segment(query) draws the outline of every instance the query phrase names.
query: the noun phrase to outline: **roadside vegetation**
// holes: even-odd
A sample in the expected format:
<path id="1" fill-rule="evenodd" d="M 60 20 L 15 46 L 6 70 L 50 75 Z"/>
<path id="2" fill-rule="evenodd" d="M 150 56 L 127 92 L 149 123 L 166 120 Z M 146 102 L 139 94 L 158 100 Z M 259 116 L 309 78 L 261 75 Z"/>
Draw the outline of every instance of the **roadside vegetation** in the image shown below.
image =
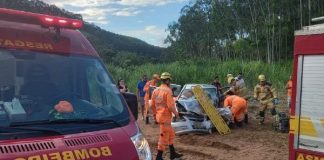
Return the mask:
<path id="1" fill-rule="evenodd" d="M 223 61 L 218 60 L 214 59 L 202 59 L 198 60 L 192 60 L 176 61 L 171 63 L 159 64 L 153 64 L 149 63 L 137 66 L 120 67 L 110 64 L 106 65 L 116 81 L 121 78 L 125 80 L 131 92 L 135 92 L 137 83 L 140 79 L 143 74 L 147 74 L 149 79 L 153 73 L 161 73 L 165 71 L 170 72 L 173 77 L 173 83 L 183 85 L 187 83 L 211 83 L 216 74 L 218 75 L 221 81 L 224 86 L 226 85 L 226 75 L 229 73 L 236 75 L 241 71 L 244 75 L 246 83 L 249 89 L 253 89 L 254 85 L 256 84 L 258 75 L 261 74 L 265 74 L 267 78 L 279 91 L 283 91 L 286 83 L 292 70 L 292 62 L 288 61 L 280 63 L 269 64 L 257 61 L 253 61 L 245 62 L 239 60 Z"/>
<path id="2" fill-rule="evenodd" d="M 303 26 L 311 24 L 310 18 L 324 16 L 324 0 L 305 1 L 279 0 L 248 0 L 244 1 L 234 0 L 230 1 L 226 0 L 189 0 L 187 5 L 181 9 L 179 19 L 170 23 L 167 29 L 169 33 L 165 41 L 171 45 L 167 48 L 162 48 L 150 45 L 140 40 L 133 38 L 112 33 L 94 25 L 86 22 L 84 27 L 81 31 L 89 40 L 100 54 L 116 81 L 120 78 L 124 79 L 132 92 L 136 92 L 136 85 L 142 75 L 146 74 L 150 77 L 153 73 L 170 72 L 174 78 L 174 83 L 180 84 L 193 83 L 210 83 L 215 75 L 219 75 L 222 85 L 226 84 L 226 76 L 229 72 L 235 75 L 239 72 L 243 72 L 248 88 L 252 90 L 259 74 L 265 74 L 271 83 L 280 91 L 284 91 L 284 87 L 292 69 L 292 63 L 294 31 L 299 29 Z M 82 15 L 73 13 L 45 3 L 39 0 L 0 0 L 0 7 L 16 9 L 79 19 L 83 19 Z"/>

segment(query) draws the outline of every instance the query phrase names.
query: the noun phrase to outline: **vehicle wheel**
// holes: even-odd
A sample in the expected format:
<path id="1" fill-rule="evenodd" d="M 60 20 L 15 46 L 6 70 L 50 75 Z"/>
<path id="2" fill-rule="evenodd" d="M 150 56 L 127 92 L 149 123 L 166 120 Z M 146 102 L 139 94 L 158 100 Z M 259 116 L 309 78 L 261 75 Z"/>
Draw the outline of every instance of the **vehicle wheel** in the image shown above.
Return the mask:
<path id="1" fill-rule="evenodd" d="M 235 127 L 235 124 L 230 122 L 228 125 L 229 128 L 232 129 Z"/>
<path id="2" fill-rule="evenodd" d="M 209 128 L 208 131 L 209 134 L 212 134 L 213 133 L 213 129 L 211 128 Z"/>

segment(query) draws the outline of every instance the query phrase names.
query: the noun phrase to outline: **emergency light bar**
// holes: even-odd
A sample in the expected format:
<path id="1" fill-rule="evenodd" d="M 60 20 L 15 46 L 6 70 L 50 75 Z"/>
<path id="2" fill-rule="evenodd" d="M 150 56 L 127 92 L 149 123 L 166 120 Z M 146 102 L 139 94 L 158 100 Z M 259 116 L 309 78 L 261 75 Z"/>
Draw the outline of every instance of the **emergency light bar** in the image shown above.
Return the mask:
<path id="1" fill-rule="evenodd" d="M 0 8 L 0 20 L 10 21 L 17 22 L 32 24 L 40 25 L 46 27 L 56 27 L 61 28 L 76 29 L 80 29 L 83 25 L 83 21 L 81 20 L 67 18 L 54 16 L 47 15 L 43 14 L 39 14 L 15 10 L 10 9 Z"/>

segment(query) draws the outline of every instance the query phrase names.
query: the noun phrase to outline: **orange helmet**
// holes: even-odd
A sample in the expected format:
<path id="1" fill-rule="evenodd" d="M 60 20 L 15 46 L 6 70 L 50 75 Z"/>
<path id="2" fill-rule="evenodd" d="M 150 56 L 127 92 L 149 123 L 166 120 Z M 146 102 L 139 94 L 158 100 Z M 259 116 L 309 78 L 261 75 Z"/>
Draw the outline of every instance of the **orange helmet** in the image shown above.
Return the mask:
<path id="1" fill-rule="evenodd" d="M 159 80 L 160 78 L 159 74 L 153 74 L 152 79 L 154 79 Z"/>
<path id="2" fill-rule="evenodd" d="M 62 113 L 70 113 L 74 111 L 72 104 L 67 101 L 61 101 L 56 105 L 54 106 L 56 107 L 54 107 L 57 112 Z"/>

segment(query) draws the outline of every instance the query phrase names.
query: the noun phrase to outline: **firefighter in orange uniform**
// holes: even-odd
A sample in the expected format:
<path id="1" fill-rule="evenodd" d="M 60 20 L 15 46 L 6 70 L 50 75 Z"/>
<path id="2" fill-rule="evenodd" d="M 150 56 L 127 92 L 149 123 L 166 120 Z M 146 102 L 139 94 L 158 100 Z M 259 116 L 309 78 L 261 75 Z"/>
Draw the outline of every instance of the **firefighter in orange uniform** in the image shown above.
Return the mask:
<path id="1" fill-rule="evenodd" d="M 292 89 L 293 82 L 292 81 L 292 77 L 291 75 L 286 85 L 287 93 L 287 103 L 289 109 L 291 104 Z"/>
<path id="2" fill-rule="evenodd" d="M 247 101 L 243 98 L 236 95 L 235 96 L 233 92 L 228 92 L 228 96 L 225 98 L 224 103 L 224 107 L 230 107 L 230 109 L 232 113 L 233 117 L 233 121 L 239 126 L 241 126 L 243 121 L 244 120 L 247 122 L 247 119 L 244 118 L 247 118 L 247 106 Z"/>
<path id="3" fill-rule="evenodd" d="M 154 91 L 152 95 L 152 101 L 151 105 L 154 116 L 155 121 L 160 125 L 160 135 L 158 143 L 158 151 L 157 155 L 156 160 L 163 160 L 162 156 L 166 146 L 169 146 L 170 152 L 170 158 L 171 160 L 182 157 L 183 155 L 175 152 L 175 149 L 173 145 L 174 140 L 175 136 L 175 132 L 171 126 L 172 114 L 174 114 L 177 120 L 179 117 L 179 115 L 175 107 L 175 102 L 173 98 L 173 94 L 171 89 L 170 86 L 171 81 L 171 77 L 170 73 L 164 72 L 161 76 L 162 83 L 160 87 L 155 90 Z"/>
<path id="4" fill-rule="evenodd" d="M 158 78 L 160 78 L 158 74 L 153 74 L 152 79 L 153 80 L 148 81 L 144 87 L 143 91 L 145 92 L 144 101 L 145 101 L 145 105 L 144 116 L 146 121 L 144 122 L 147 124 L 149 124 L 149 118 L 148 114 L 149 110 L 149 101 L 151 98 L 152 93 L 151 92 L 151 87 L 157 87 L 157 84 L 160 79 Z"/>

